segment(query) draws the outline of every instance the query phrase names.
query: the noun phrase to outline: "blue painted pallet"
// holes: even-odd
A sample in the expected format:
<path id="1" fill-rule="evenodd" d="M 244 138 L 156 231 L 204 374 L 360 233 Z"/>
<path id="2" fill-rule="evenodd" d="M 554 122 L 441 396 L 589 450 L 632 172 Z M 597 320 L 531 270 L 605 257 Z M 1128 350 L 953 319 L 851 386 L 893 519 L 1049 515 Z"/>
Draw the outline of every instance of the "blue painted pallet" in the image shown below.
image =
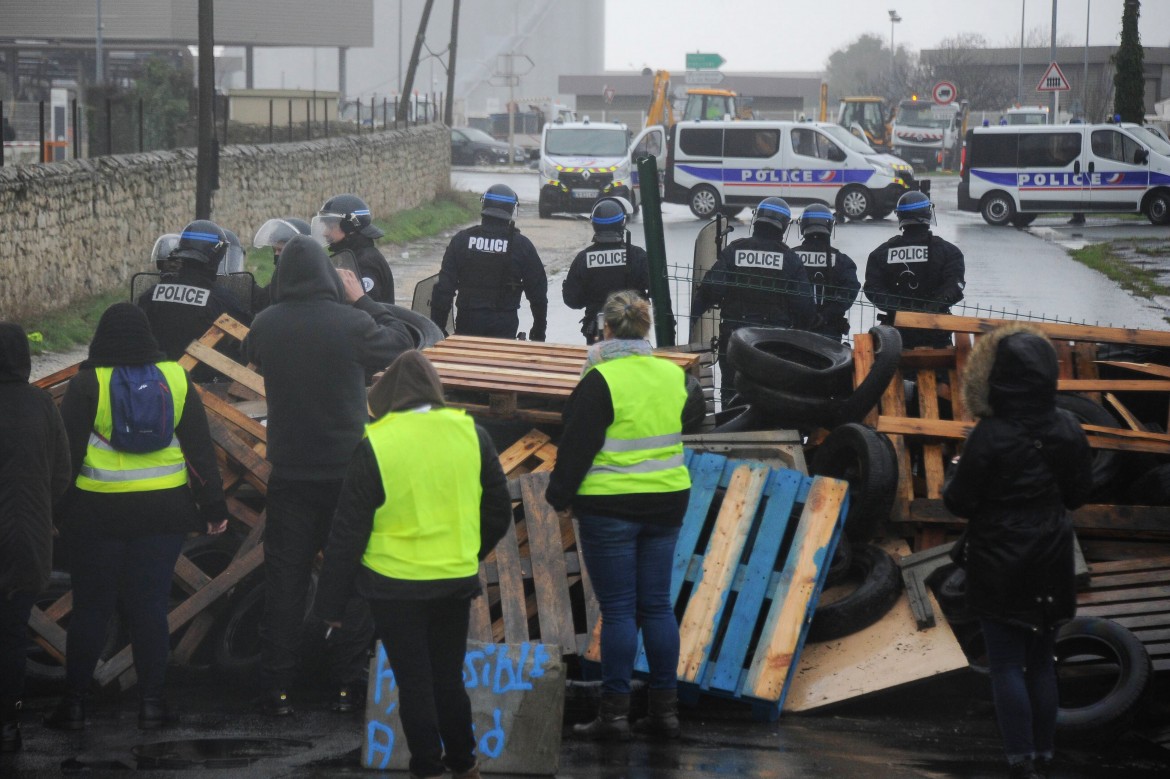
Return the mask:
<path id="1" fill-rule="evenodd" d="M 676 549 L 670 595 L 680 619 L 680 696 L 694 700 L 703 692 L 750 701 L 758 718 L 777 718 L 797 659 L 848 509 L 847 484 L 834 479 L 810 478 L 796 471 L 709 454 L 686 452 L 692 483 L 690 500 Z M 643 674 L 649 671 L 644 650 L 640 645 L 635 669 Z M 719 512 L 712 518 L 712 505 L 717 502 L 719 489 L 724 491 Z"/>

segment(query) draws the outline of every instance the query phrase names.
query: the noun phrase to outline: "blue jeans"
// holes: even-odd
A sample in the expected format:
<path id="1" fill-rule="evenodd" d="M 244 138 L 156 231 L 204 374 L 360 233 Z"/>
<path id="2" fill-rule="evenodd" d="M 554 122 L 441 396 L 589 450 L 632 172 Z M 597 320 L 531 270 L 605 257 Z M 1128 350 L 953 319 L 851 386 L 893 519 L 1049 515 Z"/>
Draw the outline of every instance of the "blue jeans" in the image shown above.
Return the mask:
<path id="1" fill-rule="evenodd" d="M 184 540 L 184 534 L 162 534 L 123 539 L 108 536 L 91 529 L 73 529 L 68 537 L 73 591 L 73 610 L 68 627 L 66 645 L 67 695 L 84 698 L 89 689 L 94 671 L 105 643 L 110 620 L 120 599 L 129 625 L 140 698 L 162 698 L 170 639 L 167 618 L 173 572 Z"/>
<path id="2" fill-rule="evenodd" d="M 989 660 L 995 708 L 1008 761 L 1013 763 L 1028 758 L 1040 756 L 1049 757 L 1053 754 L 1057 714 L 1059 704 L 1055 663 L 1055 629 L 1034 632 L 1028 628 L 984 618 L 981 622 Z"/>
<path id="3" fill-rule="evenodd" d="M 650 673 L 649 687 L 653 689 L 673 689 L 677 686 L 676 673 L 679 657 L 679 632 L 670 597 L 672 563 L 679 529 L 595 515 L 579 516 L 580 538 L 584 558 L 601 611 L 601 661 L 604 691 L 628 695 L 637 648 L 637 636 L 640 625 Z"/>

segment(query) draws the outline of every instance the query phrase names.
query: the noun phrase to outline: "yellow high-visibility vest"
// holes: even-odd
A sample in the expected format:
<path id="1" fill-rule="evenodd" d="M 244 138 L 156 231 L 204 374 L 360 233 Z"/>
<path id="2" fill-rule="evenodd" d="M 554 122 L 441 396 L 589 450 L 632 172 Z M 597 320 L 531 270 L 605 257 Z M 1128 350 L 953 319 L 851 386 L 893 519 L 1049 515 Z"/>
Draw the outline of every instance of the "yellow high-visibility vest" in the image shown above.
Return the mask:
<path id="1" fill-rule="evenodd" d="M 614 410 L 614 421 L 607 429 L 604 445 L 597 454 L 578 491 L 579 495 L 611 495 L 676 492 L 690 487 L 690 478 L 683 457 L 681 414 L 687 398 L 685 376 L 681 368 L 667 360 L 647 355 L 632 355 L 600 363 L 593 368 L 603 376 L 609 388 Z"/>
<path id="2" fill-rule="evenodd" d="M 426 411 L 393 412 L 368 426 L 366 433 L 377 461 L 386 501 L 375 511 L 371 535 L 362 559 L 363 566 L 387 577 L 410 580 L 432 580 L 469 577 L 477 573 L 480 544 L 481 460 L 479 441 L 473 420 L 460 409 L 437 408 Z"/>
<path id="3" fill-rule="evenodd" d="M 113 419 L 110 395 L 110 386 L 113 367 L 96 367 L 95 371 L 99 387 L 98 403 L 94 423 L 76 485 L 80 489 L 92 492 L 110 493 L 144 492 L 184 486 L 188 483 L 185 460 L 177 436 L 173 436 L 169 445 L 155 452 L 133 453 L 118 451 L 110 444 L 113 428 Z M 185 371 L 177 362 L 165 361 L 157 364 L 170 389 L 174 406 L 174 426 L 178 428 L 187 394 L 187 377 Z"/>

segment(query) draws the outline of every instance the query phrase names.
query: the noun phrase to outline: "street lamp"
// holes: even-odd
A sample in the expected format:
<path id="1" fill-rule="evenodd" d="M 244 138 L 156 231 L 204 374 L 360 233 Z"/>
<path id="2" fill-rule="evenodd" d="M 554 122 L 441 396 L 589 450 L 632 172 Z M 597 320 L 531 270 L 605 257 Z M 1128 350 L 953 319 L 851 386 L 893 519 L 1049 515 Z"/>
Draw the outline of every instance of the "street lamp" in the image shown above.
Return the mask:
<path id="1" fill-rule="evenodd" d="M 891 25 L 891 42 L 890 46 L 891 52 L 891 85 L 896 84 L 896 70 L 895 59 L 894 36 L 894 25 L 902 21 L 902 19 L 894 9 L 889 9 L 888 13 Z"/>

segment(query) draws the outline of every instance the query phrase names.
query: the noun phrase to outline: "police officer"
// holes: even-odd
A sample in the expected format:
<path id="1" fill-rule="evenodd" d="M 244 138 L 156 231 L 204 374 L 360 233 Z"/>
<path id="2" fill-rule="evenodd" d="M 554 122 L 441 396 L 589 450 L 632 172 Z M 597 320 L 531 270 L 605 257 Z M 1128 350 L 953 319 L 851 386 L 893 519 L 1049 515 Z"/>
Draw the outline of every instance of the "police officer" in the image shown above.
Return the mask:
<path id="1" fill-rule="evenodd" d="M 257 249 L 271 247 L 273 254 L 273 277 L 282 251 L 286 243 L 298 234 L 307 236 L 311 234 L 311 227 L 309 223 L 294 217 L 286 217 L 282 219 L 275 218 L 267 220 L 257 231 L 253 239 L 253 248 Z M 271 280 L 268 285 L 262 286 L 256 285 L 252 292 L 252 313 L 257 313 L 270 305 L 272 301 Z"/>
<path id="2" fill-rule="evenodd" d="M 890 314 L 903 310 L 949 313 L 950 306 L 962 300 L 965 283 L 965 265 L 963 253 L 953 244 L 931 233 L 933 206 L 928 197 L 921 192 L 911 191 L 902 195 L 897 204 L 896 209 L 902 234 L 894 237 L 879 246 L 868 256 L 863 293 L 878 308 Z M 940 331 L 901 329 L 904 349 L 919 346 L 944 347 L 950 344 L 950 334 Z"/>
<path id="3" fill-rule="evenodd" d="M 455 334 L 515 339 L 519 325 L 518 314 L 521 291 L 528 300 L 534 321 L 528 339 L 535 341 L 545 341 L 547 318 L 547 279 L 544 267 L 534 246 L 513 224 L 519 201 L 515 192 L 506 185 L 498 184 L 490 186 L 481 199 L 481 225 L 458 232 L 448 246 L 441 265 L 440 276 L 432 295 L 431 319 L 444 330 L 458 292 Z"/>
<path id="4" fill-rule="evenodd" d="M 649 298 L 649 270 L 646 252 L 642 248 L 631 244 L 626 226 L 628 210 L 621 198 L 603 198 L 594 205 L 590 216 L 594 231 L 593 243 L 574 258 L 562 287 L 564 303 L 571 309 L 584 309 L 582 332 L 588 345 L 600 340 L 601 334 L 597 318 L 610 294 L 623 290 L 635 290 L 644 298 Z"/>
<path id="5" fill-rule="evenodd" d="M 251 318 L 243 304 L 228 290 L 215 284 L 219 262 L 226 256 L 229 245 L 225 232 L 212 221 L 197 220 L 188 224 L 180 235 L 177 247 L 169 257 L 181 262 L 177 275 L 166 277 L 142 294 L 137 302 L 149 319 L 152 331 L 169 360 L 179 360 L 190 342 L 201 337 L 220 316 L 225 313 L 245 324 L 250 323 Z M 193 373 L 195 381 L 208 381 L 217 373 L 201 364 Z"/>
<path id="6" fill-rule="evenodd" d="M 327 200 L 312 221 L 312 234 L 328 246 L 334 265 L 352 270 L 359 278 L 367 295 L 377 302 L 394 304 L 395 300 L 394 279 L 386 259 L 374 245 L 374 240 L 383 236 L 384 232 L 372 224 L 371 212 L 365 201 L 353 194 L 340 194 Z"/>
<path id="7" fill-rule="evenodd" d="M 824 204 L 812 204 L 805 208 L 798 223 L 803 241 L 796 249 L 811 283 L 816 311 L 810 330 L 838 341 L 850 331 L 847 313 L 855 300 L 861 287 L 854 261 L 847 255 L 832 247 L 830 241 L 835 222 L 833 212 Z"/>
<path id="8" fill-rule="evenodd" d="M 763 199 L 753 213 L 750 237 L 733 241 L 724 249 L 715 263 L 705 275 L 691 308 L 691 319 L 697 318 L 714 306 L 720 306 L 719 363 L 722 376 L 722 397 L 725 403 L 734 393 L 734 370 L 726 360 L 726 348 L 731 335 L 736 329 L 746 326 L 809 327 L 815 316 L 812 288 L 800 259 L 783 241 L 791 220 L 791 210 L 786 201 L 775 196 Z"/>

